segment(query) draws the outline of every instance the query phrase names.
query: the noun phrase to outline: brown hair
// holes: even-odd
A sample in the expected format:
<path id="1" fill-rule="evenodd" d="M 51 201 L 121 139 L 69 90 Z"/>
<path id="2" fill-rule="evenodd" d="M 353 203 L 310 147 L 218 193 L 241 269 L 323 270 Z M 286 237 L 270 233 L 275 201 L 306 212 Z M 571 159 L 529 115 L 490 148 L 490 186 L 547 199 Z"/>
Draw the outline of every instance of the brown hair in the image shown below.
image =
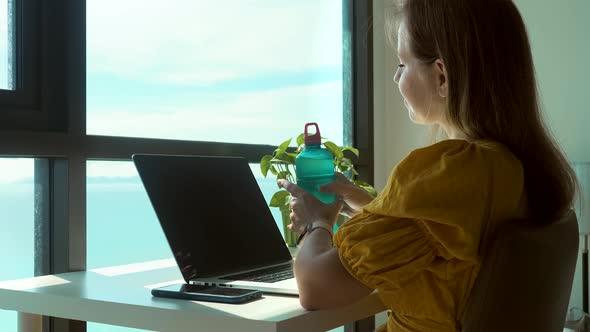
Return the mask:
<path id="1" fill-rule="evenodd" d="M 396 16 L 404 21 L 408 30 L 411 50 L 414 56 L 425 62 L 432 62 L 440 57 L 447 68 L 449 89 L 447 118 L 451 124 L 472 139 L 489 139 L 504 143 L 521 162 L 524 169 L 526 190 L 531 217 L 538 217 L 539 223 L 550 222 L 571 209 L 577 186 L 575 174 L 542 120 L 540 109 L 533 61 L 526 29 L 519 11 L 511 0 L 401 0 L 395 7 Z M 388 35 L 391 41 L 397 33 L 396 25 L 388 24 Z"/>

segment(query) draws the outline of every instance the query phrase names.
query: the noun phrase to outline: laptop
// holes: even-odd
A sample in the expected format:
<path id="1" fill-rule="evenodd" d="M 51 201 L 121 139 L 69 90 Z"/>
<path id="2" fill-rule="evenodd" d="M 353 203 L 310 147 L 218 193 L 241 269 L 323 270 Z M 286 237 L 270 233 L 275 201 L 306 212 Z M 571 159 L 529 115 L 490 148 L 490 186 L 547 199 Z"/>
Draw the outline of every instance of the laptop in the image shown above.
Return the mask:
<path id="1" fill-rule="evenodd" d="M 187 156 L 135 154 L 132 158 L 184 280 L 191 284 L 254 289 L 269 293 L 299 295 L 293 273 L 293 260 L 246 159 L 237 157 Z"/>

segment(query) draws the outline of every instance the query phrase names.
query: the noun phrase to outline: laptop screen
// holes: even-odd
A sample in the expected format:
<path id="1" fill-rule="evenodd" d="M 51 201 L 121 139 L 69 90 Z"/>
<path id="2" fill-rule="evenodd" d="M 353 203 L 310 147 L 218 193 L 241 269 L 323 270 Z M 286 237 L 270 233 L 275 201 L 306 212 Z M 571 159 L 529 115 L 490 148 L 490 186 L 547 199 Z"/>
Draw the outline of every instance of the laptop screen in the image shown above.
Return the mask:
<path id="1" fill-rule="evenodd" d="M 246 160 L 242 158 L 225 157 L 144 155 L 133 155 L 133 160 L 182 274 L 186 281 L 196 278 L 209 277 L 291 261 L 291 256 Z"/>

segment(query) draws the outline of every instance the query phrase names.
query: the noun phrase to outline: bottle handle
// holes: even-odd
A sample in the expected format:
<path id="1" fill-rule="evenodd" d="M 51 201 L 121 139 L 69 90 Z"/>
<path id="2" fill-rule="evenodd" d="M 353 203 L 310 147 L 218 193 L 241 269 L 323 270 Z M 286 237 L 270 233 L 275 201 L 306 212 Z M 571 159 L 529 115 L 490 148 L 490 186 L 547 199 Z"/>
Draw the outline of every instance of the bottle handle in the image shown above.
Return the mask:
<path id="1" fill-rule="evenodd" d="M 310 122 L 305 125 L 304 132 L 304 141 L 306 146 L 311 145 L 320 145 L 321 143 L 321 137 L 320 130 L 318 124 L 314 122 Z M 315 134 L 311 135 L 308 134 L 308 128 L 312 126 L 315 126 L 316 132 Z"/>

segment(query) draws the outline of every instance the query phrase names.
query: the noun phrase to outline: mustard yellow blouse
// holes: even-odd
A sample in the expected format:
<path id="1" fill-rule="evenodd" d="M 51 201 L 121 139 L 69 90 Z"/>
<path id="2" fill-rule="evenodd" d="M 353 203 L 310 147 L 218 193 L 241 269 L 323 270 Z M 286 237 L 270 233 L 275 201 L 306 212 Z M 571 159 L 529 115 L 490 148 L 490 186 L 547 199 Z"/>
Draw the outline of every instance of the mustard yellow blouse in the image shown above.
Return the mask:
<path id="1" fill-rule="evenodd" d="M 524 193 L 523 169 L 519 160 L 502 144 L 490 141 L 469 142 L 461 140 L 447 140 L 412 152 L 394 168 L 383 192 L 358 215 L 346 222 L 334 236 L 334 243 L 338 249 L 341 262 L 351 275 L 370 288 L 377 289 L 383 302 L 390 310 L 387 324 L 380 327 L 378 331 L 404 332 L 459 331 L 461 317 L 479 269 L 485 246 L 494 229 L 502 222 L 518 217 Z"/>

